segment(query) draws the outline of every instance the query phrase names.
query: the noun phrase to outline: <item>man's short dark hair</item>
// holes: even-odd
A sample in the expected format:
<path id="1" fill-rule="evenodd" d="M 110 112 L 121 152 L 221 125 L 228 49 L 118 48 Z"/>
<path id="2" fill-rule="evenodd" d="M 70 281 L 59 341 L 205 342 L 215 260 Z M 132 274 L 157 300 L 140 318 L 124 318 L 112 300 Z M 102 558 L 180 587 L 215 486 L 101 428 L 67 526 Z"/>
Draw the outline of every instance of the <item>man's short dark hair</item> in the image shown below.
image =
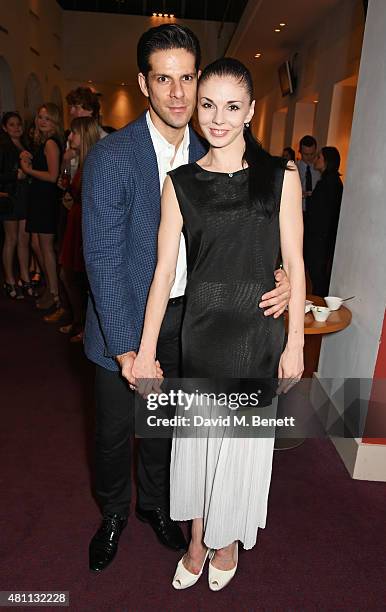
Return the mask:
<path id="1" fill-rule="evenodd" d="M 301 150 L 302 146 L 309 147 L 313 147 L 314 145 L 316 149 L 317 147 L 317 142 L 315 138 L 313 136 L 309 135 L 306 135 L 302 137 L 299 143 L 299 150 Z"/>
<path id="2" fill-rule="evenodd" d="M 175 49 L 183 49 L 193 54 L 195 58 L 195 67 L 198 72 L 201 60 L 201 53 L 199 41 L 195 34 L 187 27 L 175 24 L 164 24 L 151 28 L 142 34 L 137 46 L 137 63 L 140 72 L 146 77 L 151 69 L 150 61 L 150 55 L 157 51 Z"/>
<path id="3" fill-rule="evenodd" d="M 99 118 L 100 105 L 98 95 L 92 91 L 90 87 L 79 87 L 67 93 L 66 100 L 69 106 L 81 105 L 84 110 L 92 111 L 92 116 L 97 119 Z"/>

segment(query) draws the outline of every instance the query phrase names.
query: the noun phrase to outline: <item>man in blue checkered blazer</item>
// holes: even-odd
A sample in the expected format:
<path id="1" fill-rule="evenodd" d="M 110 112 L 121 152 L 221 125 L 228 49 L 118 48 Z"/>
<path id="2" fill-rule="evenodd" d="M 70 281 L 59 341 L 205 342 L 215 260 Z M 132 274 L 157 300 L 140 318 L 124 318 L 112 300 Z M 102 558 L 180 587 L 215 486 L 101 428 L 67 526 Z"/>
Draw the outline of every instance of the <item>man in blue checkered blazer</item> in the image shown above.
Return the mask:
<path id="1" fill-rule="evenodd" d="M 192 32 L 179 26 L 168 25 L 145 32 L 138 45 L 141 90 L 150 98 L 150 112 L 142 115 L 134 122 L 99 142 L 90 153 L 84 166 L 82 203 L 83 215 L 83 247 L 90 288 L 85 334 L 85 352 L 96 365 L 96 495 L 103 512 L 103 523 L 90 543 L 90 568 L 95 571 L 103 570 L 112 560 L 116 552 L 120 534 L 127 521 L 131 496 L 130 438 L 133 424 L 133 395 L 119 370 L 128 371 L 139 345 L 147 296 L 155 268 L 157 237 L 160 215 L 160 157 L 172 145 L 174 157 L 186 146 L 185 163 L 196 161 L 205 154 L 205 147 L 188 123 L 194 110 L 200 53 L 198 40 Z M 138 466 L 137 516 L 151 525 L 162 543 L 176 550 L 185 548 L 186 542 L 179 525 L 171 521 L 169 515 L 169 481 L 170 439 L 144 439 L 139 444 Z M 172 300 L 165 317 L 158 355 L 166 376 L 179 376 L 179 334 L 182 318 L 182 295 Z M 160 58 L 162 71 L 166 76 L 153 76 L 151 57 Z M 170 59 L 177 55 L 177 65 L 170 66 Z"/>
<path id="2" fill-rule="evenodd" d="M 140 341 L 147 295 L 155 268 L 157 235 L 160 218 L 160 191 L 167 171 L 182 164 L 197 161 L 206 153 L 205 146 L 188 124 L 195 107 L 200 51 L 198 39 L 188 28 L 172 24 L 166 24 L 143 33 L 138 45 L 139 85 L 145 96 L 149 98 L 149 111 L 127 126 L 102 140 L 92 149 L 84 165 L 82 202 L 83 214 L 83 247 L 90 289 L 85 335 L 85 353 L 96 365 L 96 495 L 103 511 L 103 522 L 90 543 L 90 570 L 101 571 L 111 562 L 116 553 L 120 535 L 127 522 L 131 495 L 131 475 L 130 440 L 133 429 L 133 394 L 124 378 L 130 380 L 131 368 Z M 171 521 L 169 514 L 169 486 L 170 440 L 143 438 L 139 446 L 136 514 L 139 519 L 149 523 L 162 543 L 175 550 L 185 549 L 186 541 L 178 524 Z M 157 347 L 157 356 L 167 377 L 179 377 L 180 333 L 183 310 L 184 277 L 187 265 L 181 264 L 182 279 L 167 307 Z M 288 290 L 288 282 L 277 291 L 279 296 Z M 279 304 L 280 298 L 274 296 L 272 303 Z"/>

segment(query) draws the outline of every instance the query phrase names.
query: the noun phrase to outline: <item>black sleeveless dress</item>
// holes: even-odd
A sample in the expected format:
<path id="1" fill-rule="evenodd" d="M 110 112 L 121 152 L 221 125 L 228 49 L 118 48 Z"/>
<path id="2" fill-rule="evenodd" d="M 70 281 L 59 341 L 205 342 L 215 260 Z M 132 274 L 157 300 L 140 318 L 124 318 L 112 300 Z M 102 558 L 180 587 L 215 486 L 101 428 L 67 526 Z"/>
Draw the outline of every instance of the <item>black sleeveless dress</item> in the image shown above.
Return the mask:
<path id="1" fill-rule="evenodd" d="M 33 233 L 55 234 L 57 232 L 60 198 L 61 191 L 55 183 L 45 181 L 32 177 L 29 192 L 27 214 L 26 231 Z M 35 170 L 44 171 L 48 170 L 47 160 L 44 151 L 45 143 L 42 143 L 33 154 L 32 167 Z M 55 136 L 48 139 L 53 140 L 58 147 L 60 152 L 60 158 L 62 153 L 62 147 L 60 141 Z"/>
<path id="2" fill-rule="evenodd" d="M 276 378 L 279 359 L 283 349 L 284 333 L 283 318 L 266 317 L 258 305 L 264 293 L 275 288 L 274 270 L 276 269 L 280 245 L 279 218 L 277 213 L 269 220 L 258 207 L 250 202 L 248 191 L 248 169 L 229 174 L 207 171 L 195 163 L 178 167 L 169 174 L 173 183 L 183 218 L 187 252 L 187 272 L 186 307 L 182 332 L 183 375 L 187 377 L 260 378 Z M 273 187 L 274 195 L 279 207 L 283 181 L 284 169 L 278 165 Z"/>
<path id="3" fill-rule="evenodd" d="M 183 385 L 194 391 L 197 381 L 200 393 L 207 391 L 202 384 L 223 392 L 244 391 L 244 386 L 253 379 L 276 378 L 278 365 L 284 342 L 284 327 L 282 318 L 265 317 L 258 305 L 263 294 L 275 287 L 274 275 L 280 246 L 279 218 L 277 213 L 269 220 L 258 207 L 251 204 L 248 192 L 248 169 L 229 174 L 206 171 L 197 164 L 188 164 L 170 172 L 183 218 L 187 250 L 187 272 L 186 309 L 182 333 Z M 203 517 L 203 542 L 210 548 L 219 549 L 239 539 L 247 550 L 255 546 L 258 528 L 265 528 L 274 443 L 274 428 L 264 431 L 264 437 L 239 437 L 234 428 L 220 425 L 197 426 L 192 427 L 178 426 L 174 429 L 170 470 L 170 517 L 178 522 Z M 204 417 L 216 424 L 220 411 L 209 398 L 206 403 L 191 407 L 177 406 L 177 416 Z M 272 197 L 280 204 L 284 172 L 283 165 L 278 160 L 275 172 Z M 266 390 L 263 417 L 275 417 L 277 404 L 272 399 L 275 391 L 272 386 Z"/>

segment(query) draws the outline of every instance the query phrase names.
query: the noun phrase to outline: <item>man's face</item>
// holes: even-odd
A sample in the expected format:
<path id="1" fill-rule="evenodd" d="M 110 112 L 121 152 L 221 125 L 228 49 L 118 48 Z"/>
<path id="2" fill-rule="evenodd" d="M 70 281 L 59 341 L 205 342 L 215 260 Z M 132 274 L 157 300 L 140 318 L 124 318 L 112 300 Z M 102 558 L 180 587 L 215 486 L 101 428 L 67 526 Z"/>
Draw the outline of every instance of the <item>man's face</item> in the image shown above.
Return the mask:
<path id="1" fill-rule="evenodd" d="M 153 120 L 154 114 L 159 125 L 159 120 L 168 126 L 177 129 L 186 126 L 193 114 L 196 102 L 198 76 L 195 67 L 195 59 L 193 54 L 183 49 L 160 50 L 151 54 L 150 59 L 151 68 L 146 79 L 142 73 L 137 76 L 142 93 L 149 99 Z"/>
<path id="2" fill-rule="evenodd" d="M 84 109 L 82 105 L 80 104 L 73 104 L 75 105 L 70 105 L 69 109 L 70 115 L 72 118 L 85 117 L 91 117 L 92 115 L 92 111 L 90 110 Z"/>
<path id="3" fill-rule="evenodd" d="M 300 149 L 301 157 L 302 160 L 307 164 L 313 164 L 315 160 L 316 154 L 316 146 L 309 146 L 309 147 L 302 145 Z"/>

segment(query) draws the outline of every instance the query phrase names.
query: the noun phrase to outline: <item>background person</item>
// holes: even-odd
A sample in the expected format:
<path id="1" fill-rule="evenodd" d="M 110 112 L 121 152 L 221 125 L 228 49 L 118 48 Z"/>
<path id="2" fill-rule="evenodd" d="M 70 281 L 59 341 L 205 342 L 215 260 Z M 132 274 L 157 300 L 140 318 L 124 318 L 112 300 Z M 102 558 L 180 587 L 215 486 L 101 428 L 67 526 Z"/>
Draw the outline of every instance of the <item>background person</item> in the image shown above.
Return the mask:
<path id="1" fill-rule="evenodd" d="M 320 177 L 320 173 L 314 166 L 317 150 L 317 141 L 312 135 L 304 135 L 299 142 L 299 151 L 301 158 L 297 163 L 302 189 L 302 208 L 304 213 L 306 214 L 308 210 L 313 189 L 314 189 Z"/>
<path id="2" fill-rule="evenodd" d="M 40 265 L 44 271 L 46 282 L 46 291 L 37 304 L 39 309 L 47 309 L 55 305 L 57 309 L 60 305 L 58 288 L 57 265 L 54 243 L 58 220 L 59 194 L 56 183 L 58 178 L 62 153 L 63 133 L 63 125 L 59 109 L 54 103 L 45 103 L 38 110 L 36 120 L 35 142 L 37 147 L 33 155 L 27 152 L 21 153 L 20 161 L 23 172 L 32 178 L 29 192 L 26 230 L 35 236 L 32 245 L 39 260 Z"/>
<path id="3" fill-rule="evenodd" d="M 305 264 L 311 280 L 313 294 L 323 297 L 328 296 L 332 262 L 334 254 L 336 237 L 343 191 L 343 184 L 339 175 L 340 155 L 336 147 L 323 147 L 318 154 L 315 161 L 315 168 L 321 173 L 321 177 L 312 194 L 310 204 L 305 221 L 305 237 L 304 248 Z"/>
<path id="4" fill-rule="evenodd" d="M 283 149 L 282 156 L 282 157 L 288 161 L 294 161 L 295 163 L 296 158 L 294 149 L 290 147 L 286 147 Z"/>
<path id="5" fill-rule="evenodd" d="M 68 212 L 66 226 L 59 261 L 61 268 L 60 276 L 66 291 L 72 312 L 72 322 L 60 328 L 61 333 L 70 334 L 70 342 L 78 342 L 82 340 L 87 298 L 87 282 L 83 254 L 81 216 L 81 194 L 82 172 L 84 162 L 88 153 L 100 138 L 98 122 L 94 117 L 80 117 L 72 120 L 70 133 L 68 139 L 70 146 L 76 153 L 79 158 L 79 163 L 76 173 L 71 182 L 69 191 L 63 196 Z"/>
<path id="6" fill-rule="evenodd" d="M 25 175 L 21 169 L 19 161 L 20 153 L 27 150 L 23 137 L 23 124 L 20 115 L 16 112 L 6 112 L 1 120 L 2 134 L 0 142 L 0 191 L 9 194 L 0 199 L 0 218 L 3 222 L 5 236 L 2 255 L 4 274 L 4 288 L 7 295 L 12 298 L 23 298 L 23 292 L 30 296 L 34 296 L 34 289 L 30 281 L 29 272 L 29 247 L 30 235 L 25 230 L 27 211 L 27 194 L 28 186 Z M 15 270 L 15 255 L 17 251 L 20 281 L 16 283 Z"/>

